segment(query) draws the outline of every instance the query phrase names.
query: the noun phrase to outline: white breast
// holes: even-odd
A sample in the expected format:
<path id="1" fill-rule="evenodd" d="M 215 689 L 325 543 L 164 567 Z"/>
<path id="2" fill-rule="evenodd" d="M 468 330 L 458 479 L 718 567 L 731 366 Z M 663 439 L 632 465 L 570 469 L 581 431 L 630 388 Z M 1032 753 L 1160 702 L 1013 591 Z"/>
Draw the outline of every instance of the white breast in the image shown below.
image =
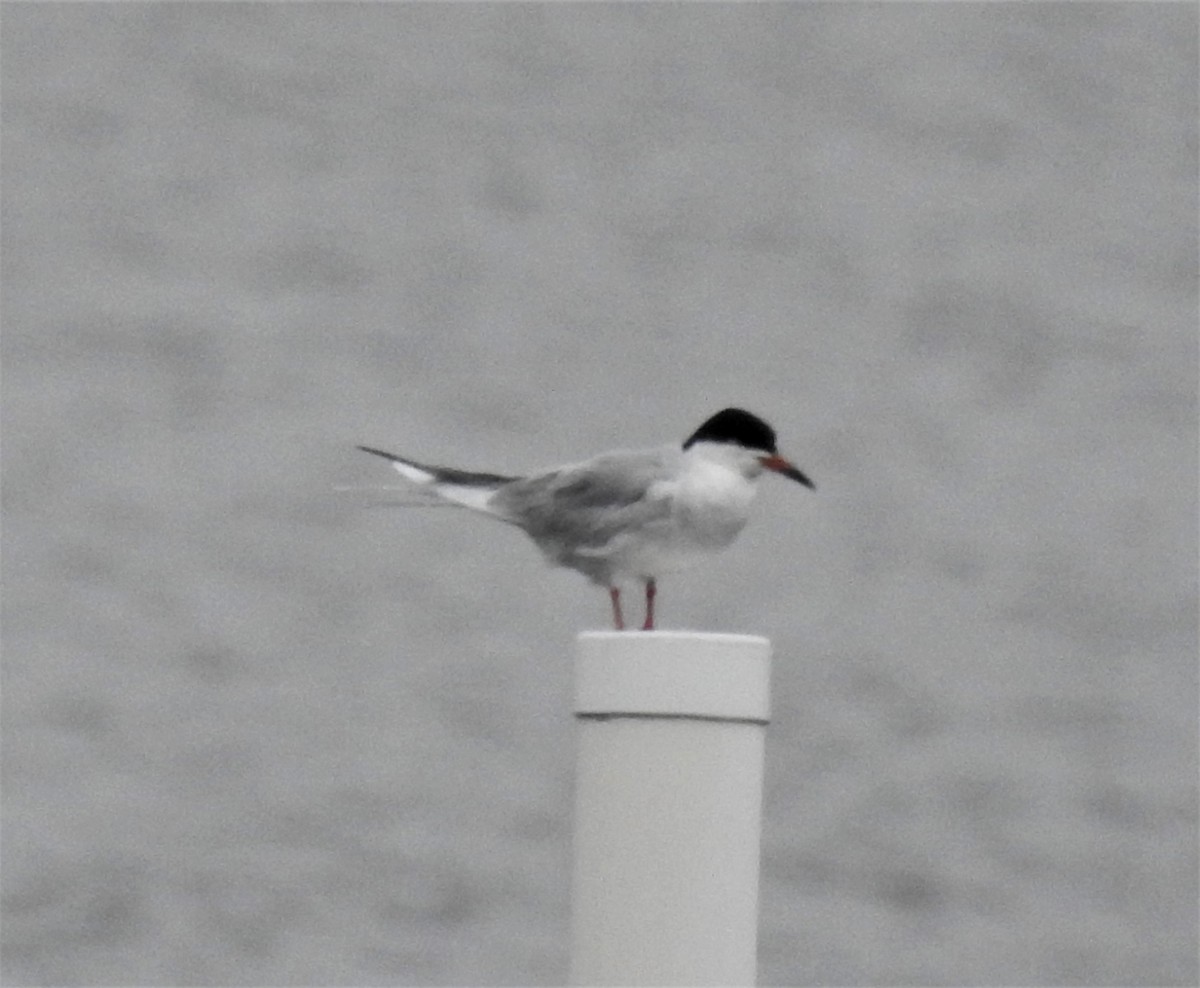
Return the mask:
<path id="1" fill-rule="evenodd" d="M 756 486 L 740 472 L 722 463 L 697 458 L 678 481 L 674 510 L 680 534 L 702 551 L 711 551 L 725 547 L 734 540 L 746 523 Z"/>

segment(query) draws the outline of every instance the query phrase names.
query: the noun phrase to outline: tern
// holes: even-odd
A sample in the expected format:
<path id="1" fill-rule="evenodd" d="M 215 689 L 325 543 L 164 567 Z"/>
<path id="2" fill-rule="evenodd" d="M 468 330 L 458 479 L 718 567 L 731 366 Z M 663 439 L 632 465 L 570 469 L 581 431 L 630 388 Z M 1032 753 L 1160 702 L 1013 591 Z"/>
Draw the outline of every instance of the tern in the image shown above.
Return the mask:
<path id="1" fill-rule="evenodd" d="M 525 530 L 551 564 L 573 569 L 609 592 L 615 629 L 624 630 L 620 584 L 637 580 L 645 587 L 645 619 L 641 630 L 653 630 L 657 578 L 730 545 L 746 524 L 757 478 L 767 469 L 815 490 L 813 482 L 777 450 L 775 431 L 760 418 L 740 408 L 726 408 L 707 419 L 680 445 L 651 450 L 606 452 L 580 463 L 561 466 L 522 476 L 509 476 L 430 465 L 365 445 L 356 448 L 387 460 L 397 472 L 442 503 L 464 507 Z"/>

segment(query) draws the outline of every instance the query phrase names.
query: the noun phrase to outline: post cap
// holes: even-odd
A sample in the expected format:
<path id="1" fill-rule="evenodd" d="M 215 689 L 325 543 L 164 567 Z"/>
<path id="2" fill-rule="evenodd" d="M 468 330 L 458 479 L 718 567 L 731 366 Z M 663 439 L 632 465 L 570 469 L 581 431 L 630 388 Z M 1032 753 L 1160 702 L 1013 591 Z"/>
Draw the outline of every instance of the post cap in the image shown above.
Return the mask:
<path id="1" fill-rule="evenodd" d="M 575 715 L 592 718 L 627 716 L 707 719 L 767 723 L 769 716 L 770 640 L 760 636 L 686 631 L 612 632 L 583 632 L 578 637 L 575 684 Z"/>

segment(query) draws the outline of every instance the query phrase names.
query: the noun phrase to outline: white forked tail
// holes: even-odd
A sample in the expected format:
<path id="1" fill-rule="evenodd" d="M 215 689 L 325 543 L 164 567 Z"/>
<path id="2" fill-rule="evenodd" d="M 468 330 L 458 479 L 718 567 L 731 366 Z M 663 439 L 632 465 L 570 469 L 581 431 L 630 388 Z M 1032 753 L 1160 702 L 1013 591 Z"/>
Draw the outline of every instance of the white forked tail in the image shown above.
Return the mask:
<path id="1" fill-rule="evenodd" d="M 440 496 L 446 500 L 470 509 L 487 514 L 494 514 L 487 505 L 496 488 L 483 488 L 435 482 L 431 484 L 432 489 Z"/>
<path id="2" fill-rule="evenodd" d="M 446 502 L 490 515 L 495 515 L 489 506 L 490 499 L 498 488 L 513 479 L 497 475 L 424 465 L 375 448 L 359 446 L 360 450 L 387 459 L 396 471 L 420 490 L 440 497 Z"/>

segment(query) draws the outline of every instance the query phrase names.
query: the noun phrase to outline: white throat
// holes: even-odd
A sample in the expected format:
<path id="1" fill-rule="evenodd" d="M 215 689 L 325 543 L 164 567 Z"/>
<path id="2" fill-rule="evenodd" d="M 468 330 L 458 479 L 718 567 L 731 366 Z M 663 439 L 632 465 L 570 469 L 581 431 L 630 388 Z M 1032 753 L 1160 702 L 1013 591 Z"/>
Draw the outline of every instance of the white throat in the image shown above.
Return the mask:
<path id="1" fill-rule="evenodd" d="M 745 525 L 756 490 L 754 479 L 763 469 L 753 454 L 740 447 L 707 443 L 694 445 L 684 452 L 684 468 L 679 477 L 675 496 L 676 510 L 679 520 L 698 542 L 713 548 L 730 544 Z"/>

